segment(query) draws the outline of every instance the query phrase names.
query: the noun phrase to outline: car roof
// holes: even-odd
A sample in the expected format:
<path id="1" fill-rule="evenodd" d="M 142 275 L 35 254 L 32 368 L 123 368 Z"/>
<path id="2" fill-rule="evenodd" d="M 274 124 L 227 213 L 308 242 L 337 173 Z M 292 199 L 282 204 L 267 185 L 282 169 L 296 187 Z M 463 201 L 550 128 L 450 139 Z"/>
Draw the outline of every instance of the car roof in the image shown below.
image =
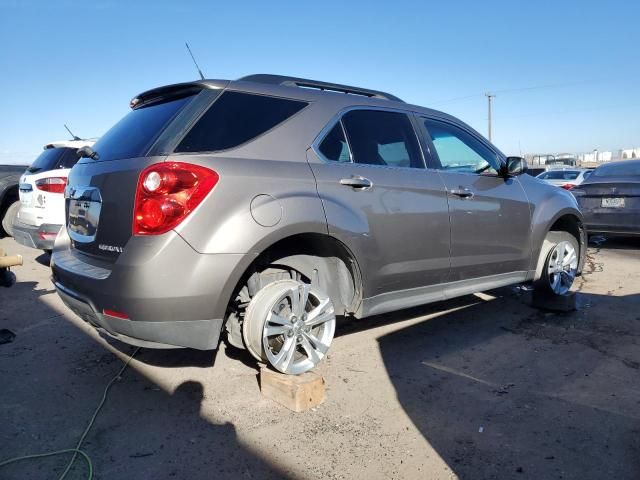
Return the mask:
<path id="1" fill-rule="evenodd" d="M 365 107 L 386 108 L 435 117 L 460 125 L 482 137 L 477 131 L 463 121 L 444 112 L 408 103 L 392 94 L 381 91 L 289 76 L 264 74 L 257 74 L 243 77 L 236 80 L 212 79 L 206 79 L 163 86 L 145 91 L 133 98 L 130 103 L 131 108 L 137 108 L 155 99 L 166 96 L 195 93 L 204 89 L 227 90 L 290 98 L 310 102 L 324 103 L 332 109 L 338 112 L 351 107 Z M 492 144 L 493 148 L 504 156 L 496 146 Z"/>
<path id="2" fill-rule="evenodd" d="M 349 106 L 371 105 L 370 106 L 393 108 L 444 117 L 456 122 L 461 122 L 457 118 L 440 111 L 408 103 L 389 93 L 359 87 L 355 87 L 327 82 L 279 75 L 257 74 L 243 77 L 235 80 L 207 79 L 168 85 L 148 90 L 137 95 L 131 102 L 132 109 L 144 103 L 147 99 L 161 96 L 170 92 L 195 92 L 202 89 L 224 89 L 246 91 L 268 95 L 281 96 L 309 101 L 334 101 Z"/>

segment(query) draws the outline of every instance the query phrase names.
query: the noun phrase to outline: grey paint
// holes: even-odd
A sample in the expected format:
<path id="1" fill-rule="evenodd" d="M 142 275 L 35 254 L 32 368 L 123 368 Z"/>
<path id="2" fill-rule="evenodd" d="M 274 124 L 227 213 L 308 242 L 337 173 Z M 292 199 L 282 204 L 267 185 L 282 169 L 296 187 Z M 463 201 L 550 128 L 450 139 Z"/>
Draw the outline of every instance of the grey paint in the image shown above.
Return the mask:
<path id="1" fill-rule="evenodd" d="M 186 86 L 203 90 L 189 106 L 189 114 L 182 112 L 157 140 L 145 158 L 109 161 L 80 160 L 69 176 L 69 189 L 89 187 L 98 189 L 102 200 L 96 241 L 73 244 L 65 230 L 58 236 L 51 263 L 56 285 L 85 305 L 100 324 L 104 308 L 125 312 L 131 320 L 115 322 L 110 318 L 110 333 L 126 341 L 203 348 L 201 325 L 220 330 L 232 293 L 253 261 L 274 243 L 298 234 L 310 234 L 340 242 L 353 257 L 351 266 L 359 278 L 352 301 L 337 298 L 335 302 L 360 317 L 434 301 L 535 278 L 544 236 L 561 215 L 570 215 L 579 223 L 582 218 L 574 198 L 567 192 L 524 175 L 516 178 L 446 173 L 428 168 L 416 169 L 328 162 L 317 153 L 316 144 L 342 113 L 354 108 L 387 109 L 445 119 L 481 138 L 471 127 L 444 113 L 390 100 L 241 80 L 195 82 Z M 239 147 L 222 152 L 172 155 L 171 150 L 223 89 L 304 100 L 310 105 L 272 130 Z M 203 202 L 173 231 L 157 236 L 131 236 L 132 212 L 138 175 L 145 166 L 164 161 L 181 161 L 205 166 L 218 172 L 220 180 Z M 430 164 L 431 148 L 416 129 L 426 166 Z M 473 198 L 453 198 L 450 191 L 461 187 L 473 190 Z M 316 262 L 323 282 L 327 283 L 329 263 L 323 259 Z M 372 184 L 366 189 L 352 188 L 353 179 L 364 178 Z M 143 99 L 171 91 L 172 86 L 139 95 Z M 506 159 L 499 150 L 482 138 L 501 163 Z M 182 333 L 171 340 L 175 325 L 184 325 Z M 209 348 L 218 335 L 209 335 L 205 342 Z M 141 328 L 123 327 L 140 322 Z M 586 252 L 582 238 L 581 258 Z M 112 250 L 97 248 L 101 243 Z"/>

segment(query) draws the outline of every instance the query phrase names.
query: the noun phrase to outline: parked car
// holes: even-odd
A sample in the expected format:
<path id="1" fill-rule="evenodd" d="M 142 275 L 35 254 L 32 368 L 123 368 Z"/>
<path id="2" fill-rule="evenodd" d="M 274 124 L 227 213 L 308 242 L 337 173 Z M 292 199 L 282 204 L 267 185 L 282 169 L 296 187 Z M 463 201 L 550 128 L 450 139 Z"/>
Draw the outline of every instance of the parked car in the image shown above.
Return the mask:
<path id="1" fill-rule="evenodd" d="M 553 185 L 561 187 L 567 190 L 571 190 L 576 186 L 580 184 L 594 171 L 590 169 L 554 169 L 552 170 L 548 170 L 536 176 L 538 178 L 547 182 Z"/>
<path id="2" fill-rule="evenodd" d="M 47 251 L 52 249 L 55 237 L 65 222 L 65 209 L 64 190 L 71 167 L 78 161 L 77 149 L 95 144 L 93 140 L 71 140 L 55 142 L 45 145 L 44 150 L 26 170 L 20 179 L 19 189 L 20 207 L 13 221 L 13 236 L 17 242 L 26 246 Z"/>
<path id="3" fill-rule="evenodd" d="M 547 170 L 543 167 L 533 167 L 529 164 L 528 167 L 526 171 L 526 174 L 536 177 L 540 174 L 546 171 Z"/>
<path id="4" fill-rule="evenodd" d="M 26 166 L 18 165 L 0 165 L 0 234 L 4 233 L 9 236 L 12 236 L 13 229 L 12 228 L 13 221 L 20 206 L 18 189 L 19 179 Z"/>
<path id="5" fill-rule="evenodd" d="M 93 146 L 71 171 L 67 188 L 68 226 L 57 238 L 51 262 L 55 289 L 69 307 L 98 330 L 130 344 L 151 347 L 216 348 L 224 325 L 229 342 L 284 373 L 299 374 L 312 368 L 326 356 L 335 332 L 336 315 L 362 318 L 507 285 L 531 281 L 551 295 L 564 295 L 582 268 L 586 249 L 582 216 L 572 195 L 521 173 L 527 169 L 523 158 L 507 157 L 468 125 L 445 113 L 407 104 L 388 93 L 304 79 L 256 74 L 236 81 L 206 80 L 155 88 L 132 99 L 132 110 Z"/>
<path id="6" fill-rule="evenodd" d="M 592 174 L 578 187 L 572 190 L 583 213 L 589 234 L 596 233 L 614 235 L 633 235 L 640 234 L 640 160 L 626 160 L 618 162 L 607 163 L 596 168 Z"/>

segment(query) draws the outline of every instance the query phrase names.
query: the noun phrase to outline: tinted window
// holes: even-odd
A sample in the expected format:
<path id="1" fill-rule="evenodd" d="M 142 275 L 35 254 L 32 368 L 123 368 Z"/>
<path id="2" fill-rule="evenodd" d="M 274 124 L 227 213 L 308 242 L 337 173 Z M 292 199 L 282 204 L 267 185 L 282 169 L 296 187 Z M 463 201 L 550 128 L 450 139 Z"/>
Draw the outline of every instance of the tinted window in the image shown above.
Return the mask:
<path id="1" fill-rule="evenodd" d="M 345 114 L 342 120 L 349 139 L 353 157 L 355 163 L 401 167 L 424 168 L 413 127 L 407 115 L 401 113 L 371 110 L 355 110 Z"/>
<path id="2" fill-rule="evenodd" d="M 27 170 L 30 173 L 35 173 L 55 169 L 58 161 L 67 149 L 63 148 L 51 148 L 43 151 L 31 165 Z"/>
<path id="3" fill-rule="evenodd" d="M 640 162 L 632 161 L 628 163 L 619 163 L 615 164 L 603 165 L 595 169 L 592 174 L 593 177 L 622 176 L 640 176 Z"/>
<path id="4" fill-rule="evenodd" d="M 460 172 L 479 173 L 485 172 L 495 174 L 500 165 L 494 153 L 473 136 L 460 128 L 448 123 L 425 118 L 424 123 L 430 135 L 440 162 L 440 169 Z"/>
<path id="5" fill-rule="evenodd" d="M 200 119 L 176 148 L 175 152 L 199 152 L 223 150 L 236 147 L 268 131 L 296 113 L 306 106 L 306 102 L 235 92 L 224 92 Z"/>
<path id="6" fill-rule="evenodd" d="M 350 154 L 348 145 L 344 135 L 344 131 L 340 122 L 338 122 L 326 136 L 320 145 L 319 149 L 326 159 L 341 162 L 350 162 Z"/>
<path id="7" fill-rule="evenodd" d="M 113 160 L 139 157 L 145 155 L 153 143 L 168 124 L 177 114 L 194 96 L 190 96 L 159 103 L 155 103 L 148 106 L 141 107 L 131 111 L 114 126 L 91 148 L 99 154 L 99 160 Z"/>

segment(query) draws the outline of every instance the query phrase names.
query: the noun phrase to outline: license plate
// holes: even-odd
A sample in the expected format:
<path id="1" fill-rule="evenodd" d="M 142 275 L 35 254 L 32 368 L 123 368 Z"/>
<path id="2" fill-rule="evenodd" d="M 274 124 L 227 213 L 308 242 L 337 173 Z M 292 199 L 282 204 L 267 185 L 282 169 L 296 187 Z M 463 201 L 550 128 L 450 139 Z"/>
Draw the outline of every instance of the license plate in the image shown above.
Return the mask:
<path id="1" fill-rule="evenodd" d="M 601 202 L 601 206 L 605 208 L 624 208 L 625 204 L 625 199 L 623 198 L 602 198 Z"/>
<path id="2" fill-rule="evenodd" d="M 32 192 L 22 192 L 22 190 L 19 194 L 19 197 L 22 204 L 26 207 L 27 207 L 31 206 L 32 198 Z"/>

